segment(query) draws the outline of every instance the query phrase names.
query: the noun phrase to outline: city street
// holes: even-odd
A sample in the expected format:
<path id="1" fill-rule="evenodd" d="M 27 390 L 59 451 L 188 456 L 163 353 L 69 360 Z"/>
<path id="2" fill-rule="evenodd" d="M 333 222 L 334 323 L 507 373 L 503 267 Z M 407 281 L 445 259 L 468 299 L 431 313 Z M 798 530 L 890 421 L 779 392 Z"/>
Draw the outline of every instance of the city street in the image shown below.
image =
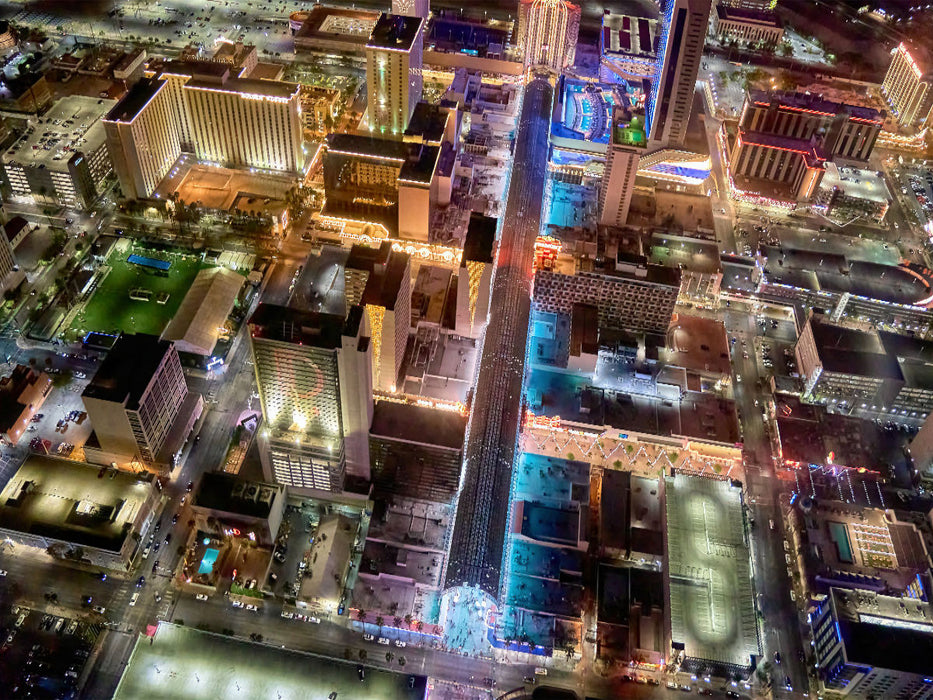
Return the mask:
<path id="1" fill-rule="evenodd" d="M 521 399 L 529 315 L 534 243 L 539 231 L 548 148 L 547 140 L 553 90 L 547 78 L 538 76 L 528 84 L 525 91 L 506 212 L 503 223 L 492 294 L 490 318 L 485 333 L 482 359 L 478 374 L 464 459 L 464 471 L 446 577 L 446 586 L 477 585 L 495 598 L 499 595 L 512 469 L 521 408 Z"/>

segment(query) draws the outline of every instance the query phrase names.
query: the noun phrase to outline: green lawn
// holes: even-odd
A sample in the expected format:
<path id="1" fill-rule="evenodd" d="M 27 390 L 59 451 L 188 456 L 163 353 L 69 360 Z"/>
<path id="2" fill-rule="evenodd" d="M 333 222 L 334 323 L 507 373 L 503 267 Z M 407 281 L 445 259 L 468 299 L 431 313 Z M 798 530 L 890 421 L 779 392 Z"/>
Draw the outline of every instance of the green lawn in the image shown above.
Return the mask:
<path id="1" fill-rule="evenodd" d="M 114 250 L 107 263 L 112 268 L 83 309 L 76 316 L 67 335 L 80 337 L 90 331 L 113 333 L 120 331 L 132 333 L 136 332 L 158 335 L 162 332 L 175 313 L 199 270 L 206 266 L 198 260 L 191 260 L 189 256 L 175 255 L 136 248 L 131 252 L 141 255 L 172 261 L 167 277 L 159 276 L 156 270 L 125 262 L 130 253 Z M 152 292 L 150 301 L 140 301 L 129 298 L 132 289 L 144 289 Z M 170 295 L 166 304 L 156 303 L 162 291 Z"/>

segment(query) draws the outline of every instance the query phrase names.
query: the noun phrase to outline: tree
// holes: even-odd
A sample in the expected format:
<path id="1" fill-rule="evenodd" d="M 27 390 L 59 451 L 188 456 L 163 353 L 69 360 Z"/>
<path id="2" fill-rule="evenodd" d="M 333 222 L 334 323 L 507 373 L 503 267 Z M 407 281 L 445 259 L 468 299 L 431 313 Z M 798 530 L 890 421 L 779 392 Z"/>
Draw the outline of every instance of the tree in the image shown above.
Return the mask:
<path id="1" fill-rule="evenodd" d="M 391 662 L 394 657 L 394 655 L 390 652 L 386 652 L 385 655 L 386 661 L 387 663 L 391 663 Z"/>
<path id="2" fill-rule="evenodd" d="M 404 656 L 400 656 L 398 660 L 398 665 L 399 663 L 400 667 L 404 667 L 406 664 L 406 660 Z"/>
<path id="3" fill-rule="evenodd" d="M 393 617 L 394 626 L 397 628 L 401 627 L 402 618 L 398 616 Z"/>
<path id="4" fill-rule="evenodd" d="M 384 619 L 381 615 L 377 617 L 375 621 L 380 630 L 384 623 Z"/>
<path id="5" fill-rule="evenodd" d="M 367 614 L 365 610 L 361 608 L 357 612 L 357 617 L 360 622 L 364 622 Z"/>

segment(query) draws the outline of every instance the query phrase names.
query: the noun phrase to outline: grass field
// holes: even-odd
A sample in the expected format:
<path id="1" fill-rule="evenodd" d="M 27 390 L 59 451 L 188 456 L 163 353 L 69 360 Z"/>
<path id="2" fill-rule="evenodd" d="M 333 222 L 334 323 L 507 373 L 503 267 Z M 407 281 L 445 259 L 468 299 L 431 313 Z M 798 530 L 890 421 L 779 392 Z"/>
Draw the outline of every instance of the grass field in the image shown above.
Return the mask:
<path id="1" fill-rule="evenodd" d="M 66 334 L 71 337 L 81 336 L 90 331 L 109 333 L 119 332 L 160 334 L 177 310 L 198 271 L 206 265 L 188 256 L 151 251 L 141 248 L 134 248 L 133 253 L 169 260 L 172 264 L 167 277 L 159 276 L 156 270 L 125 262 L 129 252 L 117 250 L 112 253 L 107 263 L 112 268 L 82 310 L 78 313 Z M 152 294 L 149 301 L 138 301 L 130 298 L 130 291 L 136 289 L 150 290 Z M 162 291 L 170 295 L 166 304 L 156 303 Z"/>

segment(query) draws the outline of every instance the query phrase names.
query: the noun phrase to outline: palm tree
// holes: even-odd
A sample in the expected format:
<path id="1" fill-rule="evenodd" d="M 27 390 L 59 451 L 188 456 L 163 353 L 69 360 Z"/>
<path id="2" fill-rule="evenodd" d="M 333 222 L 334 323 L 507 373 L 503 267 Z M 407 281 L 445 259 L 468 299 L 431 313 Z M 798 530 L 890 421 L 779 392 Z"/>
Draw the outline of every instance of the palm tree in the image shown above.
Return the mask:
<path id="1" fill-rule="evenodd" d="M 384 619 L 381 615 L 377 617 L 375 621 L 377 625 L 380 629 L 380 635 L 381 633 L 381 627 L 382 627 L 384 623 Z"/>
<path id="2" fill-rule="evenodd" d="M 360 622 L 364 622 L 367 614 L 365 610 L 361 608 L 357 612 L 357 617 Z"/>
<path id="3" fill-rule="evenodd" d="M 394 625 L 397 629 L 401 627 L 402 618 L 396 615 L 393 619 Z"/>

